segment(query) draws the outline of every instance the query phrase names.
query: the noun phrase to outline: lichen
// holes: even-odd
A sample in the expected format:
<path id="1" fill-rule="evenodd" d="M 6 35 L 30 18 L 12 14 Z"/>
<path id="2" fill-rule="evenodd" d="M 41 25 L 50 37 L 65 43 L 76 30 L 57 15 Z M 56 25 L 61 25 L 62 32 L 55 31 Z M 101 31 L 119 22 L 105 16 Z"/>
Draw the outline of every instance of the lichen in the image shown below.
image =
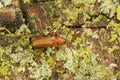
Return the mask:
<path id="1" fill-rule="evenodd" d="M 7 33 L 4 31 L 1 32 L 0 37 L 3 35 L 5 39 L 9 44 L 7 46 L 5 45 L 0 45 L 0 76 L 1 80 L 7 80 L 16 78 L 17 76 L 26 80 L 26 79 L 31 78 L 31 76 L 37 80 L 51 80 L 51 79 L 54 75 L 55 72 L 59 79 L 64 73 L 68 74 L 72 74 L 75 76 L 72 76 L 74 80 L 116 80 L 120 75 L 119 71 L 111 76 L 110 76 L 106 68 L 106 63 L 102 64 L 98 58 L 106 54 L 109 56 L 115 53 L 115 51 L 120 49 L 119 47 L 120 41 L 120 32 L 119 13 L 120 13 L 118 4 L 117 0 L 116 1 L 108 0 L 83 0 L 85 1 L 77 0 L 71 0 L 71 2 L 67 2 L 63 0 L 54 0 L 56 1 L 52 1 L 55 5 L 51 4 L 51 11 L 50 11 L 48 16 L 53 22 L 46 26 L 44 26 L 44 28 L 41 33 L 37 32 L 37 33 L 31 30 L 29 24 L 23 24 L 16 29 L 14 33 Z M 35 38 L 38 33 L 39 34 L 44 37 L 53 35 L 52 36 L 62 37 L 66 40 L 65 44 L 51 47 L 35 48 L 32 47 L 31 42 L 32 38 Z M 103 16 L 109 19 L 108 25 L 103 27 L 103 29 L 107 31 L 99 31 L 102 29 L 97 25 L 103 17 Z M 78 25 L 80 26 L 74 26 L 77 20 L 78 22 L 79 20 L 77 15 L 82 13 L 84 18 L 83 24 Z M 32 5 L 32 0 L 22 0 L 24 4 L 27 3 L 27 4 L 31 3 Z M 98 6 L 100 10 L 96 11 L 93 11 L 93 9 L 98 3 L 99 5 Z M 96 24 L 96 28 L 92 25 L 87 26 L 88 22 L 90 24 Z M 63 62 L 63 64 L 61 65 L 57 65 L 58 62 Z M 8 0 L 8 3 L 3 3 L 7 6 L 11 0 Z M 37 0 L 37 2 L 42 2 L 39 0 Z M 0 1 L 1 7 L 3 6 Z M 19 74 L 23 75 L 22 78 Z M 59 33 L 56 35 L 57 31 Z M 88 27 L 90 26 L 91 28 Z M 109 31 L 108 33 L 106 32 Z M 113 55 L 112 58 L 114 57 Z M 107 58 L 109 57 L 104 57 Z"/>

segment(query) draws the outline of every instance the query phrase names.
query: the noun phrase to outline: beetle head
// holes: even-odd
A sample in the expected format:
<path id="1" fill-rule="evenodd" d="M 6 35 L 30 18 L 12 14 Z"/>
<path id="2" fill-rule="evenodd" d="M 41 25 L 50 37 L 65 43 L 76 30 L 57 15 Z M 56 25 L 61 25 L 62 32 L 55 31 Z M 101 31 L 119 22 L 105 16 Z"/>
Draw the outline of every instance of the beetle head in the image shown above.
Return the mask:
<path id="1" fill-rule="evenodd" d="M 57 44 L 60 45 L 65 43 L 65 39 L 61 37 L 58 37 L 57 40 Z"/>

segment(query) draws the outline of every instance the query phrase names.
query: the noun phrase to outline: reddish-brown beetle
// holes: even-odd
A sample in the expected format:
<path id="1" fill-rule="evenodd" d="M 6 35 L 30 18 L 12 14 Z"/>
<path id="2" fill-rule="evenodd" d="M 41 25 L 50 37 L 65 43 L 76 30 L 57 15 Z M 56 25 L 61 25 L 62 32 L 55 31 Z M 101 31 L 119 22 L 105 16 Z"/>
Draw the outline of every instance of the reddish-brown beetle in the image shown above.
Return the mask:
<path id="1" fill-rule="evenodd" d="M 65 39 L 61 37 L 49 36 L 50 37 L 38 38 L 34 39 L 32 42 L 32 46 L 36 48 L 41 48 L 39 47 L 43 48 L 41 47 L 45 48 L 43 47 L 49 47 L 53 46 L 58 47 L 61 45 L 65 43 Z M 33 54 L 29 54 L 27 55 L 26 55 L 17 62 L 19 62 L 25 58 L 30 56 L 31 55 Z"/>
<path id="2" fill-rule="evenodd" d="M 44 47 L 57 46 L 61 45 L 65 43 L 65 39 L 61 37 L 49 36 L 50 37 L 38 38 L 32 41 L 32 46 L 37 48 L 40 47 Z"/>

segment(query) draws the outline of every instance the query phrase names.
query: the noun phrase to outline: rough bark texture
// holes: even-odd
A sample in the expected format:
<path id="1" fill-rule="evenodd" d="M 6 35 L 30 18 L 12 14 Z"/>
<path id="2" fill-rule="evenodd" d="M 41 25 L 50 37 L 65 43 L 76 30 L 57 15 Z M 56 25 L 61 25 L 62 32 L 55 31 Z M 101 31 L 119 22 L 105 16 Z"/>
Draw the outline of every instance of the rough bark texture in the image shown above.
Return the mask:
<path id="1" fill-rule="evenodd" d="M 95 39 L 91 37 L 85 36 L 86 47 L 88 44 L 88 46 L 92 45 L 91 49 L 93 53 L 94 53 L 99 56 L 97 57 L 99 62 L 106 66 L 106 70 L 109 66 L 110 68 L 111 63 L 115 63 L 119 66 L 117 68 L 113 67 L 112 68 L 108 70 L 109 74 L 109 75 L 113 75 L 115 72 L 115 70 L 120 70 L 120 57 L 118 56 L 120 51 L 120 49 L 118 49 L 113 52 L 114 53 L 110 53 L 109 54 L 108 49 L 103 49 L 102 51 L 102 47 L 106 47 L 109 48 L 113 46 L 113 43 L 109 41 L 111 33 L 111 30 L 107 29 L 106 28 L 110 20 L 115 20 L 115 18 L 108 18 L 106 15 L 102 14 L 99 13 L 100 8 L 99 7 L 100 4 L 96 2 L 94 7 L 92 8 L 94 13 L 93 15 L 90 15 L 92 18 L 86 22 L 84 20 L 84 14 L 82 13 L 77 14 L 78 16 L 75 22 L 72 23 L 72 25 L 66 27 L 69 27 L 73 29 L 76 33 L 74 36 L 74 39 L 81 36 L 82 32 L 83 32 L 83 28 L 80 28 L 85 25 L 88 29 L 90 29 L 94 32 L 98 31 L 97 32 L 96 34 L 100 36 L 99 37 L 98 39 Z M 24 16 L 25 22 L 26 20 L 26 25 L 30 25 L 29 26 L 31 30 L 32 31 L 35 27 L 37 32 L 41 33 L 42 29 L 47 25 L 52 25 L 54 21 L 59 22 L 64 25 L 66 24 L 63 22 L 67 21 L 67 16 L 66 14 L 62 14 L 62 20 L 58 20 L 59 14 L 55 16 L 52 16 L 52 18 L 49 17 L 51 9 L 50 7 L 53 5 L 49 5 L 46 3 L 40 3 L 24 4 L 26 5 L 22 6 L 22 10 L 18 10 L 20 9 L 19 2 L 17 3 L 16 1 L 12 3 L 12 6 L 15 6 L 13 7 L 7 7 L 0 9 L 0 23 L 2 27 L 4 26 L 12 31 L 13 29 L 10 28 L 14 28 L 15 31 L 16 27 L 18 29 L 23 22 L 24 22 L 23 19 Z M 16 39 L 19 37 L 9 37 L 11 39 L 11 42 L 9 42 L 7 41 L 8 37 L 6 36 L 4 36 L 0 35 L 0 45 L 4 45 L 4 46 L 8 45 L 13 43 L 12 42 L 16 41 Z M 60 80 L 72 80 L 72 74 L 67 74 L 67 73 L 62 75 Z M 53 73 L 52 78 L 58 79 L 59 76 L 58 75 L 56 70 L 54 70 Z M 88 21 L 92 21 L 99 15 L 103 16 L 102 17 L 99 21 L 95 22 L 90 22 Z M 68 6 L 71 6 L 71 3 L 68 1 L 67 0 L 65 4 L 68 4 Z M 119 48 L 120 48 L 120 44 L 118 44 Z M 57 10 L 59 11 L 58 7 Z M 79 32 L 79 33 L 76 32 L 80 31 Z M 19 9 L 16 8 L 18 8 L 19 6 Z M 23 16 L 21 15 L 25 15 Z M 59 65 L 58 66 L 59 68 Z"/>

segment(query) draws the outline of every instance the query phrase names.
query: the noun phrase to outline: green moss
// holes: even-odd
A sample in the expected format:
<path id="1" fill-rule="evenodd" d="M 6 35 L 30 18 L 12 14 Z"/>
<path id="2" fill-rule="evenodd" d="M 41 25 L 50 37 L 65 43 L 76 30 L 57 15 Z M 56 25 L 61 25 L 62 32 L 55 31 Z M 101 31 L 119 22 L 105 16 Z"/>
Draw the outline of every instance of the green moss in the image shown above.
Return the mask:
<path id="1" fill-rule="evenodd" d="M 118 6 L 117 9 L 117 19 L 120 20 L 120 6 Z"/>
<path id="2" fill-rule="evenodd" d="M 101 15 L 100 15 L 94 19 L 93 20 L 94 23 L 100 22 L 100 20 L 101 20 L 103 16 Z"/>
<path id="3" fill-rule="evenodd" d="M 0 58 L 2 58 L 3 53 L 3 49 L 0 45 Z"/>
<path id="4" fill-rule="evenodd" d="M 108 49 L 109 51 L 109 53 L 113 53 L 113 52 L 118 49 L 120 48 L 116 45 L 114 45 Z"/>

